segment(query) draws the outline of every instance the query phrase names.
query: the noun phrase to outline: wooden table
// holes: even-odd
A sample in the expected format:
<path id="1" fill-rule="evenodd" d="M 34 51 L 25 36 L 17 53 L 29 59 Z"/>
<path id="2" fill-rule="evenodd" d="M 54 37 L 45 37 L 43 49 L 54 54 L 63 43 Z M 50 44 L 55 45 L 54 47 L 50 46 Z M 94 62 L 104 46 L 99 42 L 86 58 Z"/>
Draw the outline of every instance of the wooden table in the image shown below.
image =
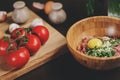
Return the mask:
<path id="1" fill-rule="evenodd" d="M 115 70 L 105 71 L 99 71 L 91 70 L 87 68 L 86 68 L 78 63 L 72 56 L 69 51 L 68 49 L 67 52 L 65 54 L 58 57 L 35 69 L 15 79 L 18 80 L 120 80 L 120 68 L 114 69 Z M 63 7 L 67 14 L 67 19 L 64 23 L 60 24 L 57 25 L 50 22 L 47 15 L 43 12 L 45 11 L 35 11 L 32 6 L 32 2 L 35 0 L 24 0 L 29 8 L 51 25 L 61 33 L 65 36 L 66 36 L 66 33 L 70 26 L 77 21 L 86 17 L 92 16 L 95 15 L 106 15 L 108 14 L 107 7 L 107 0 L 92 0 L 90 1 L 94 1 L 95 5 L 92 5 L 93 9 L 93 12 L 88 13 L 89 9 L 91 12 L 91 9 L 87 7 L 86 6 L 88 2 L 88 0 L 53 0 L 55 1 L 63 3 Z M 13 10 L 13 6 L 11 5 L 17 0 L 1 0 L 0 3 L 0 10 L 7 10 L 5 11 L 9 12 Z M 34 1 L 39 1 L 43 3 L 44 3 L 48 0 L 36 0 Z"/>

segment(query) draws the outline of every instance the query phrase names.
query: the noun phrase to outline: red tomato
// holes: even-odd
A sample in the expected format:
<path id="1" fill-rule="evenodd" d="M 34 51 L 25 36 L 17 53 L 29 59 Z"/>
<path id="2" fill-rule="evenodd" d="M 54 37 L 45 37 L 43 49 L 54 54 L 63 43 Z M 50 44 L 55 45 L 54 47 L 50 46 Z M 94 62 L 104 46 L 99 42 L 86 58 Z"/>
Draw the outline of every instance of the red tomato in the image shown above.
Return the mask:
<path id="1" fill-rule="evenodd" d="M 14 39 L 19 38 L 17 37 L 24 36 L 26 34 L 26 30 L 23 28 L 19 28 L 15 29 L 11 34 L 11 37 Z"/>
<path id="2" fill-rule="evenodd" d="M 11 52 L 7 54 L 7 59 L 6 57 L 8 65 L 12 67 L 17 69 L 23 67 L 28 61 L 30 57 L 29 51 L 25 48 L 24 47 L 20 47 L 18 50 Z"/>
<path id="3" fill-rule="evenodd" d="M 13 49 L 17 48 L 17 44 L 16 41 L 12 43 L 10 43 L 12 40 L 13 42 L 13 39 L 9 39 L 10 48 L 9 50 L 15 50 Z"/>
<path id="4" fill-rule="evenodd" d="M 23 45 L 21 46 L 25 46 L 30 52 L 30 55 L 33 55 L 37 52 L 41 45 L 41 43 L 39 39 L 36 35 L 31 34 L 27 34 L 26 36 L 27 37 L 23 39 L 22 42 Z"/>
<path id="5" fill-rule="evenodd" d="M 4 40 L 5 39 L 1 39 L 0 42 L 0 56 L 5 55 L 7 52 L 6 51 L 9 44 L 9 42 Z"/>
<path id="6" fill-rule="evenodd" d="M 7 49 L 9 45 L 11 40 L 8 40 L 0 39 L 0 56 L 5 55 L 7 53 Z M 16 42 L 14 42 L 10 45 L 10 49 L 8 50 L 12 50 L 17 47 L 17 46 Z"/>
<path id="7" fill-rule="evenodd" d="M 39 38 L 40 40 L 42 45 L 47 41 L 49 37 L 49 33 L 48 29 L 44 26 L 36 26 L 32 29 L 32 33 L 36 34 Z"/>

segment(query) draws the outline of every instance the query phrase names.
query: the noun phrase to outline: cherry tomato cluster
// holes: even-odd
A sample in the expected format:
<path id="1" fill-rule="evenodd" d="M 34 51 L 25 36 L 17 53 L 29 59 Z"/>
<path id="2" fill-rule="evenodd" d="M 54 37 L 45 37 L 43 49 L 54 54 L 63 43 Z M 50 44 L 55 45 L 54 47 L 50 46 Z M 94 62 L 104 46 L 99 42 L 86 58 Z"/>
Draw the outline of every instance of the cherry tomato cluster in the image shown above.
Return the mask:
<path id="1" fill-rule="evenodd" d="M 30 57 L 31 56 L 35 54 L 40 48 L 41 46 L 45 44 L 49 37 L 49 33 L 48 29 L 44 26 L 34 26 L 36 27 L 23 28 L 21 27 L 14 30 L 13 30 L 11 34 L 10 33 L 11 37 L 10 38 L 6 37 L 5 37 L 1 39 L 0 40 L 0 56 L 5 56 L 7 64 L 12 67 L 14 68 L 18 68 L 17 69 L 22 67 L 29 61 Z"/>

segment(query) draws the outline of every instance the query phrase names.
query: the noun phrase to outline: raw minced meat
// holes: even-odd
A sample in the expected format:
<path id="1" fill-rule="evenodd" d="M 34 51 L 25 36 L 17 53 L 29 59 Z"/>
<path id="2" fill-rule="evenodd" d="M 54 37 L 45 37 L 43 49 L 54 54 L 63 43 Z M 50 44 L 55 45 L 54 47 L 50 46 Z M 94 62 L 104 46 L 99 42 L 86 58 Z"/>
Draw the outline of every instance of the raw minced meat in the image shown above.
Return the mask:
<path id="1" fill-rule="evenodd" d="M 83 53 L 89 55 L 99 57 L 107 57 L 116 56 L 120 56 L 120 38 L 116 38 L 104 37 L 93 37 L 89 36 L 91 37 L 84 37 L 79 45 L 78 47 L 77 45 L 77 50 L 78 50 Z M 93 39 L 94 38 L 99 38 L 103 43 L 101 47 L 99 48 L 95 48 L 97 47 L 92 48 L 92 49 L 88 47 L 88 44 L 89 40 Z"/>

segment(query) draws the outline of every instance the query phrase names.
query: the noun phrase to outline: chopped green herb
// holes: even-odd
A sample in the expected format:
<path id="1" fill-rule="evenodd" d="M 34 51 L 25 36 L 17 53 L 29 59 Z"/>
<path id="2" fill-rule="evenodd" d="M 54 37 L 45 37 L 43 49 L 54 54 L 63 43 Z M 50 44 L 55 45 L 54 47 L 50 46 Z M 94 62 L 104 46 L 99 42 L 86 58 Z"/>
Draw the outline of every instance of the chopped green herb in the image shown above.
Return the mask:
<path id="1" fill-rule="evenodd" d="M 110 39 L 103 40 L 103 44 L 102 47 L 98 48 L 94 47 L 96 48 L 91 49 L 87 47 L 86 49 L 86 53 L 89 55 L 99 57 L 109 57 L 114 56 L 115 52 L 113 49 L 113 47 L 118 46 L 116 45 L 120 44 L 120 38 L 115 38 L 117 39 L 108 38 Z"/>

